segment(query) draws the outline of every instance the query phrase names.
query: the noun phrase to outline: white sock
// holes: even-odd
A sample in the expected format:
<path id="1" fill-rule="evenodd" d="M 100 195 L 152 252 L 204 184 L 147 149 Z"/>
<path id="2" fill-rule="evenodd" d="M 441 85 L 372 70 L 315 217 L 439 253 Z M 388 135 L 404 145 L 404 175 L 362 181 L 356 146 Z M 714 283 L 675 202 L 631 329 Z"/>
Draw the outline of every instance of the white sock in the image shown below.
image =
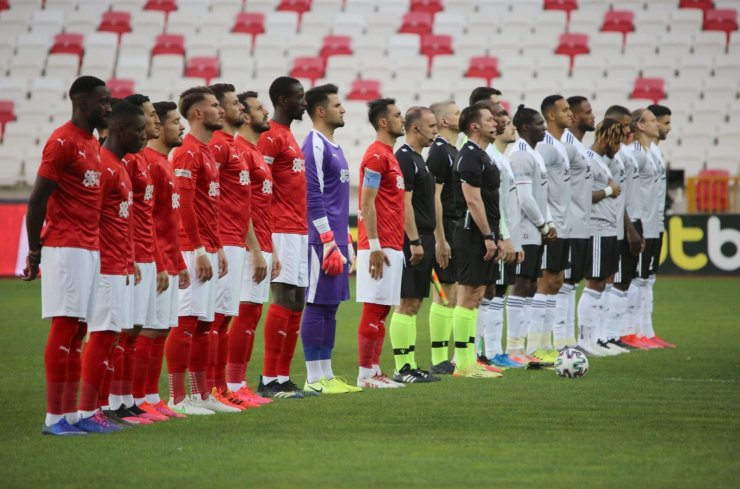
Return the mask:
<path id="1" fill-rule="evenodd" d="M 144 398 L 134 398 L 134 403 L 138 406 L 139 406 L 145 402 L 147 400 Z"/>
<path id="2" fill-rule="evenodd" d="M 492 320 L 490 308 L 490 300 L 483 298 L 481 301 L 478 311 L 476 322 L 475 349 L 476 353 L 483 352 L 483 347 L 488 348 L 488 343 L 485 337 L 485 331 L 489 324 L 491 324 Z M 485 342 L 481 345 L 481 338 Z"/>
<path id="3" fill-rule="evenodd" d="M 134 405 L 134 399 L 132 394 L 127 394 L 122 396 L 124 405 L 128 408 L 133 407 Z"/>
<path id="4" fill-rule="evenodd" d="M 568 303 L 568 312 L 566 326 L 566 333 L 568 333 L 570 338 L 574 338 L 577 334 L 576 325 L 576 306 L 577 286 L 572 286 L 572 288 L 570 291 Z"/>
<path id="5" fill-rule="evenodd" d="M 556 349 L 561 349 L 568 346 L 569 340 L 573 337 L 572 326 L 569 332 L 567 327 L 568 317 L 568 312 L 570 301 L 570 293 L 574 288 L 571 284 L 563 283 L 558 293 L 555 297 L 555 303 L 553 325 L 553 336 Z"/>
<path id="6" fill-rule="evenodd" d="M 307 377 L 306 381 L 309 383 L 314 383 L 320 380 L 322 376 L 322 371 L 319 359 L 313 361 L 306 361 Z"/>
<path id="7" fill-rule="evenodd" d="M 319 361 L 322 374 L 323 377 L 328 380 L 334 378 L 331 359 L 325 359 Z"/>
<path id="8" fill-rule="evenodd" d="M 638 333 L 637 327 L 639 320 L 639 311 L 642 299 L 642 295 L 645 283 L 644 279 L 636 278 L 631 281 L 627 296 L 627 311 L 625 315 L 623 335 L 634 335 Z"/>
<path id="9" fill-rule="evenodd" d="M 604 342 L 606 339 L 606 323 L 608 307 L 607 296 L 606 292 L 601 292 L 599 297 L 594 315 L 593 332 L 594 330 L 594 341 L 599 341 Z"/>
<path id="10" fill-rule="evenodd" d="M 617 340 L 621 335 L 625 314 L 627 307 L 627 292 L 614 287 L 609 291 L 608 300 L 609 309 L 607 315 L 607 320 L 606 324 L 607 330 L 607 339 L 610 340 L 612 339 Z"/>
<path id="11" fill-rule="evenodd" d="M 652 319 L 653 309 L 653 297 L 654 299 L 653 289 L 656 279 L 655 275 L 650 275 L 647 283 L 644 306 L 645 306 L 644 315 L 644 321 L 643 326 L 646 337 L 651 338 L 655 336 Z"/>
<path id="12" fill-rule="evenodd" d="M 524 350 L 524 343 L 526 331 L 524 330 L 525 312 L 525 298 L 523 297 L 510 295 L 506 302 L 507 326 L 507 352 L 520 352 Z"/>
<path id="13" fill-rule="evenodd" d="M 373 377 L 376 373 L 374 368 L 370 368 L 370 369 L 360 366 L 359 369 L 359 373 L 358 375 L 359 379 L 365 379 Z"/>
<path id="14" fill-rule="evenodd" d="M 552 337 L 553 339 L 554 322 L 556 303 L 556 295 L 546 295 L 546 309 L 544 325 L 541 338 L 542 346 L 545 350 L 552 350 L 553 346 Z"/>
<path id="15" fill-rule="evenodd" d="M 109 394 L 109 399 L 108 397 L 109 402 L 110 410 L 115 411 L 117 410 L 124 405 L 124 400 L 123 396 L 111 394 Z"/>
<path id="16" fill-rule="evenodd" d="M 499 354 L 503 353 L 501 342 L 503 333 L 504 309 L 504 297 L 494 297 L 489 303 L 488 308 L 490 320 L 486 325 L 484 329 L 484 340 L 486 357 L 490 359 Z"/>
<path id="17" fill-rule="evenodd" d="M 87 419 L 95 415 L 97 411 L 98 410 L 95 410 L 91 411 L 79 411 L 78 414 L 79 419 Z"/>
<path id="18" fill-rule="evenodd" d="M 65 415 L 59 415 L 48 413 L 46 413 L 45 420 L 45 425 L 47 426 L 51 426 L 57 423 L 63 419 L 65 419 Z"/>
<path id="19" fill-rule="evenodd" d="M 289 376 L 278 375 L 277 379 L 279 384 L 282 384 L 287 382 L 291 379 L 290 378 Z"/>
<path id="20" fill-rule="evenodd" d="M 579 345 L 589 344 L 595 342 L 596 338 L 593 334 L 593 328 L 595 315 L 598 309 L 598 305 L 601 293 L 589 288 L 584 288 L 578 304 Z"/>
<path id="21" fill-rule="evenodd" d="M 159 393 L 154 393 L 152 394 L 145 394 L 145 398 L 146 402 L 152 405 L 155 405 L 160 403 L 161 401 L 161 397 L 160 399 Z"/>
<path id="22" fill-rule="evenodd" d="M 241 388 L 243 384 L 239 383 L 227 383 L 227 386 L 229 390 L 233 392 L 237 392 Z"/>
<path id="23" fill-rule="evenodd" d="M 80 416 L 79 412 L 74 411 L 76 412 L 67 413 L 66 412 L 64 416 L 68 423 L 73 425 L 79 422 Z M 94 414 L 96 411 L 91 412 Z"/>
<path id="24" fill-rule="evenodd" d="M 383 375 L 382 369 L 381 368 L 379 364 L 373 364 L 372 368 L 373 368 L 375 374 L 379 375 Z"/>
<path id="25" fill-rule="evenodd" d="M 278 380 L 278 377 L 262 376 L 262 380 L 261 381 L 263 385 L 266 385 L 276 380 Z"/>
<path id="26" fill-rule="evenodd" d="M 531 354 L 536 350 L 542 348 L 543 344 L 542 338 L 545 325 L 545 320 L 547 304 L 547 295 L 537 292 L 531 300 L 529 331 L 527 335 L 527 353 Z"/>

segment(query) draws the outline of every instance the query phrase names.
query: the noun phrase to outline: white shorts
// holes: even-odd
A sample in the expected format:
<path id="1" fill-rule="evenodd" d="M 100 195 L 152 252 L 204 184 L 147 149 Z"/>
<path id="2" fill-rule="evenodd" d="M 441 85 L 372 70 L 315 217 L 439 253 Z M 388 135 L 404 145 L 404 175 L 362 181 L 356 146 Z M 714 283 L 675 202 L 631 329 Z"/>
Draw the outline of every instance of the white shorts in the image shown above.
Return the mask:
<path id="1" fill-rule="evenodd" d="M 134 279 L 133 275 L 108 275 L 100 274 L 98 281 L 96 304 L 92 320 L 88 321 L 88 332 L 114 331 L 119 333 L 123 329 L 130 329 L 133 325 Z M 129 284 L 125 284 L 128 278 Z"/>
<path id="2" fill-rule="evenodd" d="M 213 270 L 213 274 L 211 279 L 205 282 L 198 279 L 195 272 L 195 251 L 183 251 L 182 255 L 191 278 L 190 286 L 185 289 L 179 289 L 179 316 L 196 316 L 201 320 L 209 322 L 214 320 L 219 269 L 218 266 L 218 258 L 216 253 L 206 253 L 209 259 Z"/>
<path id="3" fill-rule="evenodd" d="M 244 267 L 246 251 L 244 248 L 235 246 L 224 246 L 224 251 L 228 264 L 228 273 L 223 277 L 218 279 L 217 289 L 216 312 L 228 316 L 237 316 L 238 314 L 240 297 L 242 285 L 242 276 Z"/>
<path id="4" fill-rule="evenodd" d="M 141 280 L 138 284 L 134 286 L 134 312 L 133 321 L 134 325 L 150 328 L 156 327 L 157 321 L 157 311 L 156 307 L 157 289 L 157 272 L 155 262 L 149 263 L 137 263 L 141 274 Z"/>
<path id="5" fill-rule="evenodd" d="M 402 278 L 404 266 L 404 251 L 387 248 L 382 248 L 390 262 L 390 266 L 384 264 L 382 278 L 376 281 L 370 277 L 369 264 L 370 250 L 357 250 L 357 278 L 356 283 L 357 287 L 356 302 L 384 305 L 396 305 L 400 304 Z"/>
<path id="6" fill-rule="evenodd" d="M 178 326 L 179 286 L 179 275 L 169 275 L 169 288 L 162 293 L 157 295 L 156 301 L 157 315 L 157 321 L 156 326 L 152 326 L 151 329 L 167 329 Z"/>
<path id="7" fill-rule="evenodd" d="M 255 283 L 252 278 L 253 274 L 253 261 L 251 252 L 246 253 L 244 268 L 242 275 L 242 283 L 240 301 L 260 304 L 268 301 L 270 289 L 270 275 L 272 267 L 272 253 L 262 251 L 262 254 L 267 264 L 267 277 L 259 283 Z"/>
<path id="8" fill-rule="evenodd" d="M 99 252 L 79 248 L 61 247 L 42 247 L 41 254 L 42 319 L 48 319 L 55 317 L 68 317 L 84 319 L 90 319 L 94 312 L 97 284 L 100 268 L 100 257 Z"/>
<path id="9" fill-rule="evenodd" d="M 273 233 L 272 236 L 274 247 L 273 251 L 279 259 L 282 265 L 281 273 L 271 282 L 283 283 L 304 288 L 308 286 L 308 236 L 306 235 L 279 233 Z"/>

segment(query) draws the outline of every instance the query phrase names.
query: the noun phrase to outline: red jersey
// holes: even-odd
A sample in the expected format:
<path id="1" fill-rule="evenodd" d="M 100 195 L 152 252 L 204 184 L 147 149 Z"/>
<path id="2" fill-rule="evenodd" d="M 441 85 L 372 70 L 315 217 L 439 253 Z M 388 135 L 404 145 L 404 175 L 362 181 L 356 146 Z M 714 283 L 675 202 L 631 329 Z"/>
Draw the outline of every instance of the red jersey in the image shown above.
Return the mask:
<path id="1" fill-rule="evenodd" d="M 56 183 L 57 187 L 48 200 L 46 216 L 46 224 L 41 236 L 43 246 L 81 248 L 91 250 L 99 250 L 99 222 L 101 191 L 100 146 L 96 138 L 69 121 L 52 132 L 45 145 L 38 175 Z"/>
<path id="2" fill-rule="evenodd" d="M 235 137 L 236 142 L 250 171 L 251 189 L 251 215 L 254 231 L 262 251 L 272 252 L 271 218 L 272 192 L 273 191 L 271 170 L 256 146 L 242 137 Z"/>
<path id="3" fill-rule="evenodd" d="M 182 251 L 191 251 L 201 246 L 205 246 L 207 252 L 214 253 L 222 247 L 219 233 L 218 220 L 219 194 L 218 169 L 208 146 L 188 133 L 185 137 L 182 145 L 174 150 L 172 158 L 177 190 L 180 196 L 180 247 Z"/>
<path id="4" fill-rule="evenodd" d="M 135 154 L 128 154 L 121 160 L 125 166 L 131 181 L 133 192 L 133 219 L 132 223 L 135 261 L 139 263 L 150 263 L 156 260 L 158 270 L 164 269 L 155 241 L 153 217 L 154 197 L 154 186 L 150 172 L 150 163 L 145 157 L 143 151 Z"/>
<path id="5" fill-rule="evenodd" d="M 366 169 L 379 173 L 381 177 L 380 185 L 375 201 L 376 218 L 378 238 L 381 246 L 398 250 L 402 250 L 404 241 L 405 193 L 404 177 L 393 151 L 392 147 L 376 140 L 367 149 L 360 166 L 360 184 L 359 188 L 360 202 L 360 210 L 362 205 L 361 199 L 364 179 Z M 358 216 L 358 249 L 369 250 L 369 244 L 366 229 L 360 212 Z"/>
<path id="6" fill-rule="evenodd" d="M 176 189 L 174 173 L 172 166 L 165 155 L 147 146 L 143 152 L 146 159 L 150 164 L 149 170 L 154 186 L 154 200 L 153 215 L 155 231 L 156 244 L 161 254 L 163 263 L 168 274 L 173 275 L 186 268 L 180 251 L 179 234 L 179 215 L 180 197 Z"/>
<path id="7" fill-rule="evenodd" d="M 308 234 L 307 219 L 307 200 L 304 156 L 289 127 L 270 120 L 270 130 L 261 134 L 257 148 L 263 156 L 266 163 L 270 165 L 274 184 L 274 197 L 272 209 L 272 233 Z"/>
<path id="8" fill-rule="evenodd" d="M 133 223 L 131 216 L 133 208 L 133 194 L 131 181 L 124 165 L 118 157 L 105 148 L 101 148 L 101 174 L 102 207 L 100 214 L 100 241 L 101 245 L 100 264 L 100 273 L 108 275 L 125 275 L 132 269 L 134 259 L 133 244 L 130 238 L 130 227 Z"/>
<path id="9" fill-rule="evenodd" d="M 220 194 L 219 222 L 220 236 L 223 245 L 246 247 L 245 238 L 248 228 L 251 211 L 251 190 L 249 169 L 237 145 L 233 136 L 221 130 L 216 130 L 209 144 L 218 169 Z"/>

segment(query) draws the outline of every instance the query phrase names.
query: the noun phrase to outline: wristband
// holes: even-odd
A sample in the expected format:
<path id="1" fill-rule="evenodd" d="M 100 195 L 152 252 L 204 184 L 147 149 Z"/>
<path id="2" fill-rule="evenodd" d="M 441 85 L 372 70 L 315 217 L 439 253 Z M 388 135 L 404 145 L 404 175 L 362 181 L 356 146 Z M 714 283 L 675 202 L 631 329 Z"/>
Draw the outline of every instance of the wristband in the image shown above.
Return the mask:
<path id="1" fill-rule="evenodd" d="M 603 189 L 606 197 L 608 197 L 612 195 L 613 194 L 613 190 L 611 186 L 608 186 Z"/>
<path id="2" fill-rule="evenodd" d="M 413 240 L 409 240 L 409 244 L 412 246 L 420 246 L 422 243 L 421 239 L 419 238 Z"/>
<path id="3" fill-rule="evenodd" d="M 550 229 L 547 223 L 546 223 L 541 227 L 539 228 L 542 235 L 546 235 L 548 234 Z"/>
<path id="4" fill-rule="evenodd" d="M 334 241 L 334 233 L 330 230 L 326 232 L 321 234 L 320 235 L 320 239 L 322 244 L 325 244 Z"/>
<path id="5" fill-rule="evenodd" d="M 495 242 L 496 240 L 495 233 L 491 232 L 491 233 L 484 235 L 484 240 L 490 240 Z"/>
<path id="6" fill-rule="evenodd" d="M 198 257 L 206 255 L 206 251 L 204 246 L 199 246 L 201 247 L 195 248 L 194 253 L 195 251 L 195 256 Z"/>
<path id="7" fill-rule="evenodd" d="M 379 239 L 375 238 L 377 239 L 369 239 L 369 244 L 370 250 L 371 252 L 380 251 L 382 250 Z"/>

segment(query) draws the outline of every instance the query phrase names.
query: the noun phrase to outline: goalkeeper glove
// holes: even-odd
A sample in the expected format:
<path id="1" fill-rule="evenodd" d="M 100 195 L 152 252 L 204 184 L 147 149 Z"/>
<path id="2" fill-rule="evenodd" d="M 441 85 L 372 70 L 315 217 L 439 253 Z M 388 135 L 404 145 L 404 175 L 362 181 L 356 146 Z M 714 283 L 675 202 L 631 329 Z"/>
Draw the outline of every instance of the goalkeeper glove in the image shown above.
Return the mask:
<path id="1" fill-rule="evenodd" d="M 340 251 L 335 242 L 333 232 L 329 231 L 320 235 L 321 242 L 323 243 L 323 250 L 322 271 L 328 275 L 338 275 L 342 273 L 344 265 L 347 261 Z"/>

